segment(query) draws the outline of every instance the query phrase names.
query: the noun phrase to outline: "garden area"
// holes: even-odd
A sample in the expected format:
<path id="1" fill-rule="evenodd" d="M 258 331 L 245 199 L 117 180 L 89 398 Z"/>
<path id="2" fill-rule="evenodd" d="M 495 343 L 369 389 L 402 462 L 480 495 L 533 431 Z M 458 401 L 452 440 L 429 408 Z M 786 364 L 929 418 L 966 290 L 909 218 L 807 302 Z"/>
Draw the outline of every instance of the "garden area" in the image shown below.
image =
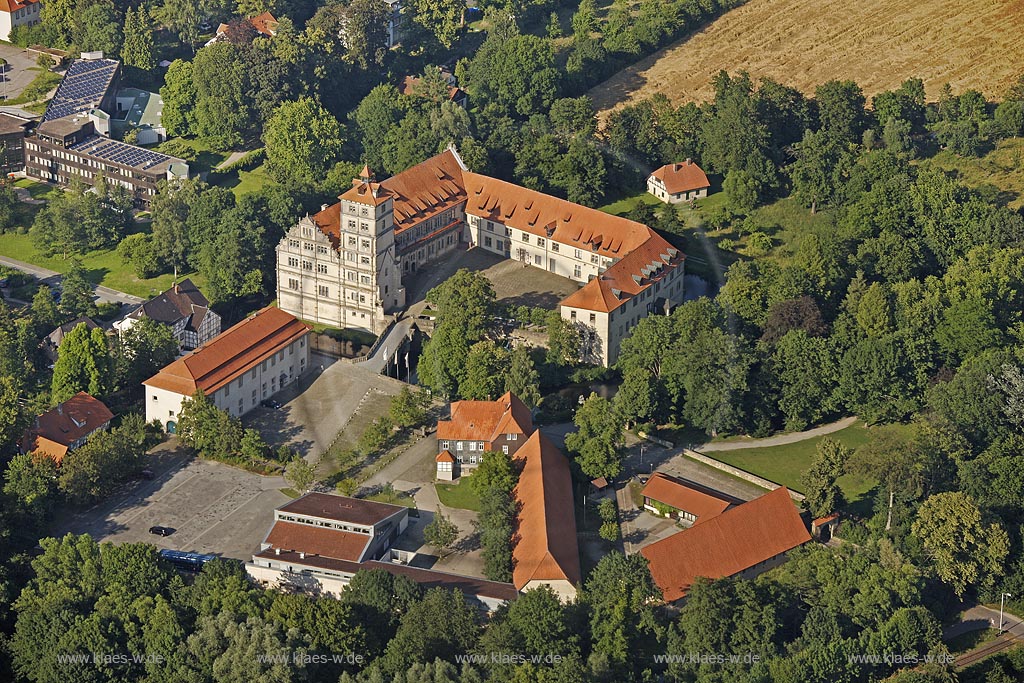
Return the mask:
<path id="1" fill-rule="evenodd" d="M 458 482 L 450 483 L 436 482 L 435 487 L 440 502 L 447 507 L 463 509 L 476 512 L 480 512 L 481 502 L 478 495 L 469 484 L 467 477 L 463 475 Z"/>

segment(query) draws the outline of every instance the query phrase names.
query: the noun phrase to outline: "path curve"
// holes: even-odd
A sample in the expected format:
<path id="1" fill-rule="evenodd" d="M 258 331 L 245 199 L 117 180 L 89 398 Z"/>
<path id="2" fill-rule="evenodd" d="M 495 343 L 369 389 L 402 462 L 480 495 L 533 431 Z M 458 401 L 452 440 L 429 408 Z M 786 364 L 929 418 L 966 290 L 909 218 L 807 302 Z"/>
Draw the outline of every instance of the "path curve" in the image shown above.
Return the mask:
<path id="1" fill-rule="evenodd" d="M 712 442 L 692 446 L 693 450 L 703 453 L 718 451 L 727 451 L 754 448 L 763 448 L 790 444 L 814 438 L 836 432 L 853 425 L 858 419 L 854 416 L 850 416 L 834 422 L 801 432 L 783 434 L 762 438 L 737 441 L 721 442 Z"/>

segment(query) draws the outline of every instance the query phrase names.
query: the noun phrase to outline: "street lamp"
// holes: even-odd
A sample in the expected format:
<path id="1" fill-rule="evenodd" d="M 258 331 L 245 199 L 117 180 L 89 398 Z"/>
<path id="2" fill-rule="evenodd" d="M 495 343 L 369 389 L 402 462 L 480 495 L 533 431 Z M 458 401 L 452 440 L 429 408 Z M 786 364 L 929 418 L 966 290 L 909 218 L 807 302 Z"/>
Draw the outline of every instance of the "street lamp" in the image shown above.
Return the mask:
<path id="1" fill-rule="evenodd" d="M 998 633 L 1003 633 L 1003 621 L 1004 605 L 1004 601 L 1006 597 L 1012 597 L 1012 594 L 1006 592 L 1002 592 L 1000 598 L 1000 613 Z"/>

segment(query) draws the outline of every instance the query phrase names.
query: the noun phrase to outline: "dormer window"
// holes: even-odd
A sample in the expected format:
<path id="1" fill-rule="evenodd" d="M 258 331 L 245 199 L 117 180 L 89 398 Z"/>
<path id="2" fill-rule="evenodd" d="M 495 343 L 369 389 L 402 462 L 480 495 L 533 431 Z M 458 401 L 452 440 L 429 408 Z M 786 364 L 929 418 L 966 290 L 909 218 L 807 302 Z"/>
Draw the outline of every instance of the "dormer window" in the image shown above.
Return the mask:
<path id="1" fill-rule="evenodd" d="M 518 436 L 517 434 L 513 433 L 508 433 L 506 438 L 510 441 L 516 441 Z"/>

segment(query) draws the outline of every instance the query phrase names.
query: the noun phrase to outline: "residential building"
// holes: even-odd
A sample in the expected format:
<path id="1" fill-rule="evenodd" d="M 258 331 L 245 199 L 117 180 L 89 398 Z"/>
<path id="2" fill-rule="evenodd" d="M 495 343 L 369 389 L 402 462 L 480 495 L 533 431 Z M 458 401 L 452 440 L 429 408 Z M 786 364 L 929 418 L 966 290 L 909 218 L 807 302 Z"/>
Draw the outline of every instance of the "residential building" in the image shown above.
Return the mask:
<path id="1" fill-rule="evenodd" d="M 484 459 L 484 453 L 501 451 L 506 454 L 514 455 L 534 431 L 531 412 L 519 398 L 509 392 L 495 401 L 456 401 L 451 404 L 449 420 L 439 421 L 437 427 L 438 455 L 435 460 L 437 464 L 437 478 L 444 480 L 453 480 L 462 474 L 471 472 Z"/>
<path id="2" fill-rule="evenodd" d="M 267 586 L 295 589 L 338 597 L 359 570 L 381 570 L 412 579 L 426 588 L 439 587 L 461 590 L 467 598 L 477 600 L 492 611 L 505 602 L 515 599 L 517 592 L 513 585 L 409 566 L 416 554 L 394 550 L 393 545 L 409 524 L 409 508 L 325 493 L 309 493 L 275 510 L 274 524 L 246 569 L 251 579 Z"/>
<path id="3" fill-rule="evenodd" d="M 0 154 L 0 172 L 7 174 L 21 171 L 25 166 L 24 140 L 30 128 L 34 123 L 31 119 L 23 118 L 3 111 L 0 115 Z"/>
<path id="4" fill-rule="evenodd" d="M 621 341 L 644 316 L 667 312 L 684 298 L 684 255 L 647 226 L 469 171 L 453 148 L 441 154 L 379 183 L 367 167 L 337 203 L 299 221 L 278 246 L 278 302 L 284 309 L 304 319 L 339 327 L 355 327 L 378 334 L 388 325 L 389 315 L 405 306 L 399 276 L 411 276 L 427 264 L 460 248 L 479 248 L 566 277 L 584 286 L 560 303 L 561 316 L 579 326 L 584 337 L 584 359 L 607 366 L 615 362 Z"/>
<path id="5" fill-rule="evenodd" d="M 667 164 L 653 171 L 647 180 L 648 193 L 667 203 L 672 204 L 687 202 L 706 197 L 710 187 L 710 183 L 704 171 L 688 157 L 684 163 Z"/>
<path id="6" fill-rule="evenodd" d="M 117 89 L 121 71 L 119 61 L 103 58 L 102 53 L 84 53 L 70 64 L 35 133 L 25 140 L 25 171 L 30 177 L 67 186 L 75 178 L 93 186 L 101 176 L 109 183 L 127 188 L 133 194 L 137 208 L 147 208 L 161 180 L 188 179 L 190 170 L 185 160 L 112 139 L 111 134 L 136 127 L 143 138 L 160 135 L 158 102 L 153 99 L 152 110 L 149 103 L 155 95 L 147 93 L 145 110 L 131 91 L 119 100 Z M 132 104 L 124 110 L 130 98 Z"/>
<path id="7" fill-rule="evenodd" d="M 115 328 L 122 332 L 127 330 L 141 318 L 146 317 L 172 328 L 172 333 L 183 350 L 193 350 L 209 342 L 221 333 L 221 317 L 210 309 L 208 300 L 190 279 L 186 278 L 166 291 L 144 303 L 123 320 L 115 324 Z"/>
<path id="8" fill-rule="evenodd" d="M 40 344 L 44 354 L 50 361 L 55 363 L 58 357 L 58 349 L 65 336 L 76 327 L 80 324 L 84 324 L 88 329 L 96 329 L 100 326 L 87 316 L 83 316 L 61 325 L 51 332 Z"/>
<path id="9" fill-rule="evenodd" d="M 714 579 L 735 576 L 750 578 L 785 561 L 787 552 L 811 540 L 810 535 L 786 488 L 781 487 L 765 495 L 727 510 L 718 515 L 643 548 L 640 552 L 648 560 L 652 576 L 667 603 L 683 599 L 696 577 Z"/>
<path id="10" fill-rule="evenodd" d="M 0 40 L 9 42 L 12 29 L 17 26 L 38 24 L 40 20 L 40 11 L 43 4 L 41 0 L 0 0 Z"/>
<path id="11" fill-rule="evenodd" d="M 524 591 L 544 585 L 549 586 L 562 600 L 569 601 L 575 598 L 582 578 L 576 529 L 572 480 L 568 458 L 538 429 L 515 454 L 515 461 L 520 467 L 519 479 L 513 493 L 517 510 L 513 546 L 513 583 L 518 590 Z"/>
<path id="12" fill-rule="evenodd" d="M 268 10 L 258 15 L 229 24 L 221 22 L 214 35 L 205 45 L 208 46 L 220 41 L 228 40 L 233 26 L 240 26 L 253 31 L 253 36 L 262 36 L 266 38 L 271 38 L 275 36 L 279 22 Z"/>
<path id="13" fill-rule="evenodd" d="M 147 421 L 158 420 L 170 434 L 175 432 L 182 402 L 200 390 L 218 407 L 237 417 L 249 412 L 264 400 L 296 381 L 309 367 L 309 333 L 311 328 L 278 308 L 267 307 L 250 316 L 189 354 L 173 362 L 145 381 Z"/>
<path id="14" fill-rule="evenodd" d="M 448 101 L 452 102 L 464 109 L 468 107 L 468 95 L 465 91 L 458 87 L 456 78 L 449 70 L 439 67 L 438 70 L 444 80 L 447 84 L 447 91 Z M 415 76 L 407 75 L 399 85 L 399 90 L 402 95 L 410 97 L 417 95 L 417 87 L 423 78 Z"/>
<path id="15" fill-rule="evenodd" d="M 52 458 L 59 466 L 68 453 L 84 445 L 90 436 L 109 427 L 113 414 L 105 404 L 85 392 L 80 392 L 69 399 L 59 404 L 51 410 L 37 416 L 33 424 L 26 432 L 21 445 L 22 452 L 44 454 Z"/>
<path id="16" fill-rule="evenodd" d="M 721 514 L 731 507 L 742 502 L 729 496 L 692 482 L 656 471 L 648 480 L 642 492 L 644 508 L 655 514 L 678 519 L 685 527 L 706 521 Z"/>
<path id="17" fill-rule="evenodd" d="M 401 0 L 383 0 L 390 10 L 390 14 L 388 24 L 388 34 L 387 47 L 392 48 L 401 41 L 403 33 L 404 24 L 403 13 L 403 6 Z"/>

